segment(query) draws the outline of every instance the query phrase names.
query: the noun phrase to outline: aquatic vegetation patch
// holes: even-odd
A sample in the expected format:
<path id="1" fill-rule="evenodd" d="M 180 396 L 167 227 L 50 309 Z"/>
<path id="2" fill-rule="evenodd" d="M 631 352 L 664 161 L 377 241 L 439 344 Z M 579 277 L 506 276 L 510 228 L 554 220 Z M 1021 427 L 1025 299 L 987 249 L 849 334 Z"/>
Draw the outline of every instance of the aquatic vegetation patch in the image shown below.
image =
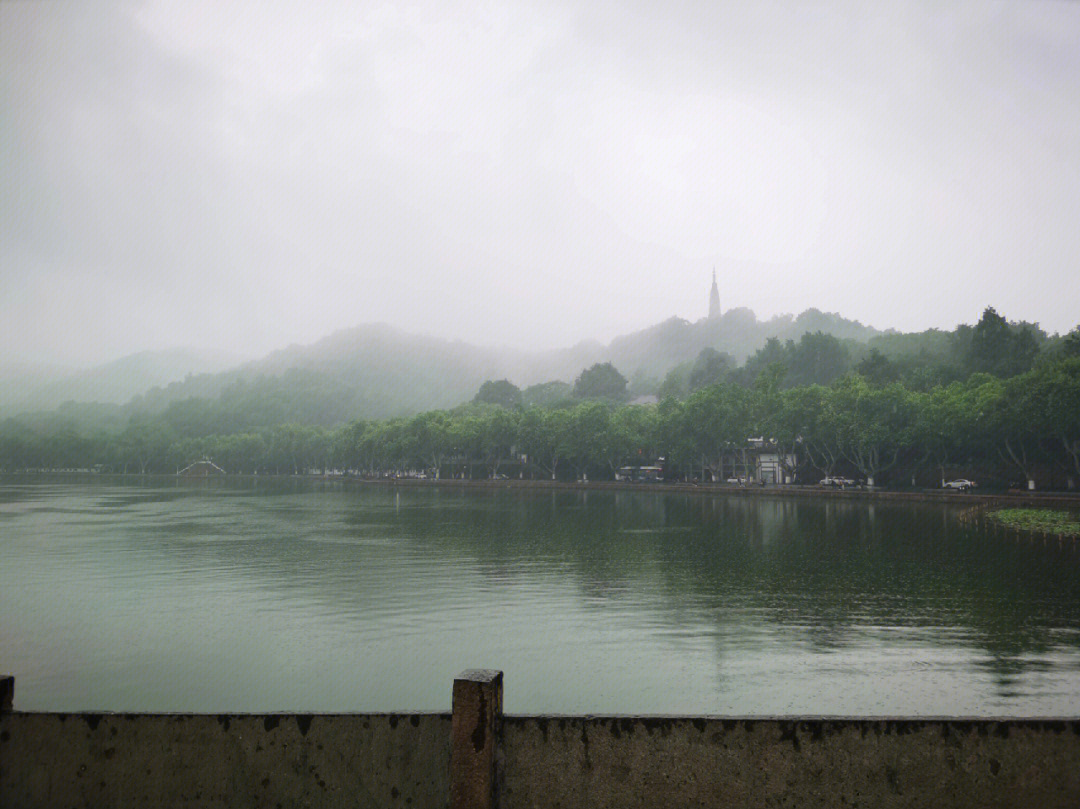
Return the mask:
<path id="1" fill-rule="evenodd" d="M 1080 536 L 1080 515 L 1064 510 L 1041 508 L 1004 508 L 988 512 L 987 518 L 1007 528 L 1026 531 L 1041 532 L 1072 536 Z"/>

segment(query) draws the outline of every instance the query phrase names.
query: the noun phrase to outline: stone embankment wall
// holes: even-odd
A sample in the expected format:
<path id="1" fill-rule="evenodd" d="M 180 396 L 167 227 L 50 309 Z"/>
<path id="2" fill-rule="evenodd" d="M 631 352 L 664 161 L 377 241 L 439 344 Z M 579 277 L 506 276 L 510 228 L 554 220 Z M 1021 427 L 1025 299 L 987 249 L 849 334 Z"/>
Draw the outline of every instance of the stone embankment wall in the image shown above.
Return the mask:
<path id="1" fill-rule="evenodd" d="M 0 715 L 0 806 L 7 808 L 123 806 L 166 807 L 397 807 L 498 806 L 504 809 L 594 807 L 665 809 L 672 807 L 1069 807 L 1080 807 L 1080 720 L 761 719 L 507 716 L 491 729 L 463 720 L 461 737 L 469 757 L 485 748 L 494 754 L 490 802 L 476 801 L 476 789 L 486 789 L 483 768 L 471 770 L 472 804 L 452 803 L 455 769 L 450 714 L 232 715 L 15 713 Z"/>

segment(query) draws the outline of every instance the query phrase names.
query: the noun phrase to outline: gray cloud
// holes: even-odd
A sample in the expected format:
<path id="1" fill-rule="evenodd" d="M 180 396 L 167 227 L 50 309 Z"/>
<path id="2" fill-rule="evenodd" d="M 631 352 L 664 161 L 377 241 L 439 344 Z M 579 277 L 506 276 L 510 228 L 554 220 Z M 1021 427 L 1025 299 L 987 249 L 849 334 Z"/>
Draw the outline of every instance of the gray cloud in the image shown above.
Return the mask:
<path id="1" fill-rule="evenodd" d="M 253 354 L 370 320 L 485 343 L 554 346 L 640 327 L 670 315 L 702 316 L 709 271 L 718 266 L 724 306 L 750 305 L 762 316 L 816 306 L 884 327 L 918 329 L 974 320 L 986 304 L 1057 331 L 1077 325 L 1080 201 L 1080 8 L 1075 4 L 633 3 L 506 6 L 152 3 L 0 3 L 0 345 L 0 359 L 100 359 L 130 351 L 180 344 L 219 345 Z"/>

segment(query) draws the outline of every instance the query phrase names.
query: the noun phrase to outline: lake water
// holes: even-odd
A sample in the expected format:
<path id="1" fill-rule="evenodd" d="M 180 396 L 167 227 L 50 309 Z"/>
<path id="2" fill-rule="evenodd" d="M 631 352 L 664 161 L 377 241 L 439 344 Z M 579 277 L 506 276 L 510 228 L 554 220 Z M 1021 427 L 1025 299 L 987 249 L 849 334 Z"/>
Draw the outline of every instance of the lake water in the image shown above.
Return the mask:
<path id="1" fill-rule="evenodd" d="M 16 674 L 16 707 L 27 710 L 266 711 L 448 711 L 453 677 L 464 668 L 502 668 L 507 712 L 696 714 L 987 715 L 1076 715 L 1080 704 L 1080 551 L 998 537 L 959 523 L 951 506 L 604 491 L 480 491 L 270 480 L 33 482 L 0 480 L 0 670 Z"/>

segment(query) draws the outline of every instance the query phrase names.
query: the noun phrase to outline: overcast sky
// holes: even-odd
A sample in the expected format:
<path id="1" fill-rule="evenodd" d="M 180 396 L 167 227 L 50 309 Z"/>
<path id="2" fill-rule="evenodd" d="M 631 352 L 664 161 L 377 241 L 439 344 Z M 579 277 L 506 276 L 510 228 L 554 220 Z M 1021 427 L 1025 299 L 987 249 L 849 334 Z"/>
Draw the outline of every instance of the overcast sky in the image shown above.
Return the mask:
<path id="1" fill-rule="evenodd" d="M 975 321 L 986 305 L 1061 332 L 1080 324 L 1080 2 L 878 3 L 790 2 L 482 3 L 1 2 L 0 30 L 0 361 L 100 361 L 134 351 L 180 345 L 214 346 L 252 355 L 370 321 L 469 342 L 546 348 L 611 337 L 675 315 L 693 320 L 705 315 L 711 270 L 717 267 L 722 307 L 749 306 L 762 318 L 817 306 L 880 328 L 918 330 Z"/>

